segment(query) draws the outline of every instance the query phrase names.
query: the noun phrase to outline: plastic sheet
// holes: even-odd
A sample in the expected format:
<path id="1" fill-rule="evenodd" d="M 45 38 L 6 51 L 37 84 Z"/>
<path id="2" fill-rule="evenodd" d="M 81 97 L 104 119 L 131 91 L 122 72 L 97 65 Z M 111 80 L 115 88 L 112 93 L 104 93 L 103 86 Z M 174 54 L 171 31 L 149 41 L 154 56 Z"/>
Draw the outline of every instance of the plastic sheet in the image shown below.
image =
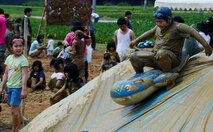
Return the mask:
<path id="1" fill-rule="evenodd" d="M 130 106 L 122 106 L 113 102 L 110 97 L 110 90 L 112 85 L 119 80 L 124 79 L 134 73 L 134 72 L 129 61 L 125 61 L 105 72 L 91 81 L 72 95 L 64 99 L 58 103 L 48 108 L 31 121 L 22 131 L 44 132 L 49 131 L 55 132 L 62 131 L 60 132 L 73 131 L 190 131 L 199 131 L 213 132 L 213 113 L 212 115 L 213 106 L 213 56 L 206 58 L 204 53 L 200 53 L 192 58 L 184 69 L 183 69 L 175 87 L 171 90 L 159 89 L 158 91 L 142 102 L 138 104 Z"/>

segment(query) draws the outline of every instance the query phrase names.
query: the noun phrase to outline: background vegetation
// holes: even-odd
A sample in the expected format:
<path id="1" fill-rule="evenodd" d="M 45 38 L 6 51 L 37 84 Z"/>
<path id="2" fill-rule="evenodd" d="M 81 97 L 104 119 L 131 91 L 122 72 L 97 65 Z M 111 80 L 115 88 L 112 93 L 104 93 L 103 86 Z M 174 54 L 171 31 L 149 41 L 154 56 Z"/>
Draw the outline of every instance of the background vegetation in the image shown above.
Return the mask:
<path id="1" fill-rule="evenodd" d="M 138 36 L 154 26 L 155 25 L 153 17 L 153 11 L 156 10 L 152 7 L 154 6 L 149 6 L 146 11 L 144 10 L 143 6 L 97 6 L 97 13 L 100 15 L 101 19 L 113 20 L 116 21 L 119 17 L 123 17 L 124 16 L 124 12 L 128 10 L 132 12 L 133 14 L 132 20 L 133 30 L 135 32 L 136 36 Z M 1 8 L 4 9 L 6 13 L 10 14 L 12 18 L 22 17 L 24 8 L 29 7 L 33 9 L 32 16 L 31 18 L 30 18 L 33 29 L 33 37 L 35 38 L 37 34 L 38 28 L 40 23 L 40 19 L 36 18 L 33 16 L 37 16 L 41 17 L 43 9 L 43 7 L 39 6 L 25 6 L 5 5 L 1 5 L 0 9 Z M 109 40 L 113 39 L 113 35 L 115 30 L 118 28 L 116 23 L 111 23 L 113 22 L 105 23 L 99 22 L 97 23 L 93 23 L 96 29 L 96 35 L 97 43 L 99 43 L 99 47 L 104 47 L 105 49 L 105 45 Z M 190 25 L 192 24 L 196 24 L 202 21 L 206 21 L 210 15 L 209 13 L 200 14 L 199 11 L 173 11 L 173 16 L 181 16 L 184 18 L 186 23 Z M 63 40 L 66 34 L 71 30 L 71 26 L 48 26 L 47 30 L 47 34 L 53 34 L 56 40 Z M 42 27 L 41 33 L 44 33 L 44 27 Z"/>

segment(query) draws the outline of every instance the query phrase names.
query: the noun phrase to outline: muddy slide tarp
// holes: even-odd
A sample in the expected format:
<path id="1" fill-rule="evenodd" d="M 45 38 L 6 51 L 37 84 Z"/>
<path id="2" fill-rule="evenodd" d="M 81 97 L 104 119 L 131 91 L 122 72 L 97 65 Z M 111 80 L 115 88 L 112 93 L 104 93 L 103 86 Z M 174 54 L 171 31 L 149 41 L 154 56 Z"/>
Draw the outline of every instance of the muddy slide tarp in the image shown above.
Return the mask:
<path id="1" fill-rule="evenodd" d="M 202 132 L 202 131 L 209 132 L 213 132 L 213 56 L 206 58 L 204 53 L 200 53 L 191 59 L 186 67 L 183 69 L 175 87 L 171 90 L 161 89 L 139 104 L 130 106 L 122 106 L 113 102 L 110 97 L 110 90 L 113 84 L 120 79 L 124 79 L 134 73 L 134 72 L 129 61 L 123 62 L 102 74 L 91 81 L 77 92 L 44 111 L 31 121 L 22 131 L 31 132 L 60 132 L 101 131 L 160 131 L 164 132 L 169 131 L 176 132 L 180 131 L 195 132 L 195 131 Z"/>

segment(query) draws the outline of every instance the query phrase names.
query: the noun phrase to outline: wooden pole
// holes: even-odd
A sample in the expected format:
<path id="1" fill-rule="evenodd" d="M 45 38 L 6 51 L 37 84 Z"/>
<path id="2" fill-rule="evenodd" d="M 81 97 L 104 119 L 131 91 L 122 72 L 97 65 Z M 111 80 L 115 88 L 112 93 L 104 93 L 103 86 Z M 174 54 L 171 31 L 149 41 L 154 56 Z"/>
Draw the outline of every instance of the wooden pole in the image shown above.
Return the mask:
<path id="1" fill-rule="evenodd" d="M 45 16 L 44 17 L 45 13 L 46 7 L 44 7 L 41 20 L 40 23 L 38 31 L 37 36 L 40 34 L 41 28 L 43 21 L 43 19 Z"/>
<path id="2" fill-rule="evenodd" d="M 24 35 L 23 33 L 24 37 L 23 35 L 25 41 L 24 48 L 24 52 L 23 53 L 26 58 L 27 58 L 28 44 L 28 37 L 29 33 L 28 24 L 28 20 L 29 18 L 28 17 L 24 17 Z M 28 120 L 24 117 L 25 111 L 25 101 L 26 100 L 22 99 L 21 106 L 21 113 L 23 117 L 24 120 Z"/>
<path id="3" fill-rule="evenodd" d="M 25 46 L 24 50 L 24 54 L 27 58 L 27 53 L 28 49 L 26 48 L 28 48 L 27 44 L 28 40 L 28 31 L 29 33 L 28 28 L 28 23 L 27 25 L 28 21 L 28 17 L 24 17 L 24 37 L 25 43 L 24 48 Z"/>
<path id="4" fill-rule="evenodd" d="M 44 33 L 44 44 L 46 44 L 47 30 L 47 12 L 48 0 L 45 0 L 45 14 L 44 12 L 45 16 L 45 20 Z"/>

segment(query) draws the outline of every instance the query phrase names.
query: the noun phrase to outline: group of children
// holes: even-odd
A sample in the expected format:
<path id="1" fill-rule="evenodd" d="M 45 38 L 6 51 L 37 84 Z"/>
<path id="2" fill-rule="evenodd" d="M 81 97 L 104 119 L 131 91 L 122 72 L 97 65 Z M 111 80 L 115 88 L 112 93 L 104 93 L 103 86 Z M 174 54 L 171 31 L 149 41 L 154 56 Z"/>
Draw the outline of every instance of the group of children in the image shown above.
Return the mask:
<path id="1" fill-rule="evenodd" d="M 45 70 L 42 65 L 42 62 L 38 60 L 34 61 L 31 68 L 29 73 L 29 63 L 26 57 L 22 54 L 24 46 L 24 41 L 21 37 L 16 37 L 10 38 L 8 43 L 10 46 L 9 50 L 13 53 L 8 56 L 5 62 L 6 67 L 0 66 L 0 75 L 3 75 L 0 90 L 0 94 L 5 96 L 1 96 L 3 101 L 8 100 L 8 104 L 11 106 L 11 110 L 13 122 L 13 130 L 17 131 L 23 127 L 23 118 L 21 114 L 20 108 L 20 104 L 22 99 L 26 98 L 27 94 L 27 87 L 31 88 L 33 91 L 40 89 L 42 90 L 47 88 L 53 91 L 54 95 L 50 97 L 50 101 L 51 105 L 57 103 L 62 99 L 73 93 L 83 86 L 87 82 L 88 78 L 88 67 L 87 52 L 86 47 L 90 42 L 90 38 L 88 33 L 86 29 L 82 28 L 80 24 L 73 27 L 71 32 L 67 34 L 63 42 L 58 41 L 56 49 L 54 46 L 54 42 L 52 34 L 48 36 L 48 41 L 47 45 L 43 44 L 44 36 L 42 35 L 38 35 L 35 41 L 31 45 L 29 52 L 29 56 L 34 57 L 42 57 L 46 52 L 46 55 L 51 57 L 50 67 L 54 69 L 49 82 L 46 82 Z M 118 64 L 121 61 L 122 55 L 129 46 L 130 42 L 135 38 L 134 33 L 127 24 L 126 19 L 128 18 L 119 18 L 117 22 L 119 29 L 115 31 L 114 37 L 115 37 L 113 41 L 109 41 L 107 44 L 106 50 L 103 55 L 103 60 L 101 64 L 101 72 L 103 72 Z M 198 27 L 202 36 L 206 35 L 206 40 L 209 44 L 210 38 L 206 30 L 205 23 L 201 23 Z M 7 22 L 9 31 L 13 29 L 9 20 Z M 5 93 L 7 85 L 7 93 Z M 123 44 L 126 43 L 125 47 Z"/>
<path id="2" fill-rule="evenodd" d="M 46 89 L 46 78 L 44 70 L 41 61 L 37 60 L 33 62 L 32 67 L 29 73 L 29 62 L 27 58 L 23 55 L 24 43 L 24 39 L 18 37 L 14 37 L 11 42 L 11 48 L 12 54 L 7 57 L 5 61 L 5 67 L 1 64 L 0 69 L 5 69 L 0 71 L 0 75 L 3 75 L 0 89 L 1 101 L 7 102 L 11 107 L 12 118 L 13 124 L 13 131 L 17 131 L 24 127 L 24 123 L 23 118 L 21 113 L 20 106 L 21 101 L 27 97 L 27 87 L 29 87 L 33 90 L 42 89 Z M 48 83 L 48 87 L 54 91 L 56 88 L 57 92 L 50 98 L 50 103 L 53 104 L 59 101 L 77 90 L 82 87 L 85 82 L 81 77 L 85 75 L 78 67 L 80 65 L 78 60 L 81 59 L 84 65 L 84 46 L 81 41 L 77 39 L 72 46 L 76 50 L 71 50 L 71 54 L 73 54 L 73 61 L 69 61 L 62 58 L 53 58 L 50 64 L 50 66 L 54 68 L 54 72 L 51 76 L 51 78 Z M 75 35 L 80 38 L 82 37 L 82 33 L 76 33 Z"/>

